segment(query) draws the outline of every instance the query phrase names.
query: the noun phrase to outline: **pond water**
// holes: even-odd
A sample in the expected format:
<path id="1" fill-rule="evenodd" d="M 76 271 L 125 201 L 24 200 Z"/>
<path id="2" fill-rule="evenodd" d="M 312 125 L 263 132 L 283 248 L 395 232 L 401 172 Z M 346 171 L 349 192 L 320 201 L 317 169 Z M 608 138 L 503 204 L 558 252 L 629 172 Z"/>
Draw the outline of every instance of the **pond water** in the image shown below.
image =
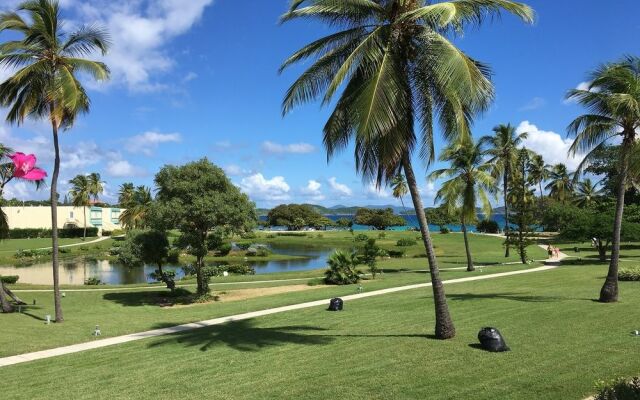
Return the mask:
<path id="1" fill-rule="evenodd" d="M 106 284 L 131 284 L 153 282 L 149 275 L 156 270 L 156 266 L 147 265 L 143 267 L 131 268 L 114 261 L 85 258 L 79 258 L 71 260 L 60 260 L 60 283 L 64 285 L 83 285 L 88 278 L 95 278 Z M 294 246 L 296 247 L 272 247 L 273 253 L 303 256 L 307 258 L 284 261 L 269 261 L 265 262 L 253 261 L 249 258 L 246 264 L 254 267 L 257 274 L 315 269 L 326 267 L 326 259 L 335 249 Z M 18 275 L 20 283 L 51 285 L 53 280 L 51 262 L 22 266 L 0 266 L 0 275 Z M 169 265 L 162 267 L 166 270 L 172 270 L 176 272 L 176 279 L 185 276 L 181 266 Z"/>

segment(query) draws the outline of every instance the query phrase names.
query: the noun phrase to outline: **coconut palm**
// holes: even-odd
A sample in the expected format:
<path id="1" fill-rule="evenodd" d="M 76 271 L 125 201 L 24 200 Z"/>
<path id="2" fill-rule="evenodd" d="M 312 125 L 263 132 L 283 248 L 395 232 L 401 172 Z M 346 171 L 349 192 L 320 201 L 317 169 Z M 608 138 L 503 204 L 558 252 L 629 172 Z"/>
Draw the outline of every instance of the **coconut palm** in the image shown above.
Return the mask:
<path id="1" fill-rule="evenodd" d="M 118 196 L 118 202 L 119 206 L 123 208 L 127 208 L 128 204 L 132 201 L 135 191 L 134 183 L 124 183 L 120 185 Z"/>
<path id="2" fill-rule="evenodd" d="M 99 173 L 95 173 L 88 174 L 88 178 L 90 189 L 90 195 L 94 202 L 96 202 L 99 200 L 99 196 L 104 192 L 104 186 L 105 182 L 101 181 L 101 177 Z"/>
<path id="3" fill-rule="evenodd" d="M 543 156 L 538 154 L 532 154 L 532 156 L 529 165 L 529 176 L 530 180 L 533 185 L 537 185 L 539 189 L 540 205 L 542 206 L 544 202 L 544 197 L 542 184 L 549 178 L 550 168 L 545 162 Z"/>
<path id="4" fill-rule="evenodd" d="M 92 193 L 92 183 L 88 176 L 80 174 L 69 181 L 71 188 L 69 193 L 73 207 L 82 207 L 83 211 L 83 241 L 86 240 L 86 232 L 87 228 L 86 217 L 86 209 L 90 204 Z"/>
<path id="5" fill-rule="evenodd" d="M 55 312 L 56 322 L 64 321 L 60 299 L 58 264 L 58 248 L 57 187 L 60 165 L 58 131 L 71 128 L 78 114 L 88 112 L 90 103 L 89 98 L 76 76 L 77 72 L 84 72 L 98 80 L 109 79 L 109 70 L 105 64 L 83 58 L 97 51 L 106 53 L 109 41 L 105 32 L 94 27 L 82 27 L 73 33 L 67 34 L 61 30 L 59 2 L 52 0 L 28 0 L 19 5 L 16 12 L 0 12 L 0 32 L 10 31 L 17 37 L 0 44 L 0 67 L 16 72 L 0 85 L 0 104 L 8 109 L 7 122 L 20 124 L 28 117 L 47 120 L 51 124 L 55 157 L 51 184 L 52 254 Z M 20 12 L 28 13 L 28 18 L 24 19 Z"/>
<path id="6" fill-rule="evenodd" d="M 430 174 L 429 179 L 434 180 L 441 178 L 447 179 L 442 185 L 436 196 L 436 202 L 442 201 L 449 213 L 457 215 L 460 219 L 464 240 L 467 259 L 467 271 L 475 271 L 467 234 L 467 224 L 476 222 L 478 218 L 476 204 L 480 203 L 485 218 L 489 217 L 491 213 L 490 195 L 495 195 L 495 179 L 492 175 L 493 165 L 484 161 L 484 153 L 479 143 L 475 143 L 471 140 L 465 140 L 461 143 L 456 143 L 446 148 L 439 157 L 440 161 L 450 163 L 449 168 L 436 170 Z"/>
<path id="7" fill-rule="evenodd" d="M 329 284 L 342 285 L 358 283 L 361 273 L 357 268 L 360 263 L 360 260 L 357 253 L 355 252 L 348 253 L 343 251 L 336 251 L 331 254 L 327 260 L 327 264 L 328 268 L 325 272 L 325 282 Z"/>
<path id="8" fill-rule="evenodd" d="M 599 182 L 594 184 L 588 177 L 575 185 L 574 199 L 577 205 L 581 207 L 587 207 L 593 205 L 602 194 L 602 190 L 598 188 Z"/>
<path id="9" fill-rule="evenodd" d="M 406 179 L 402 174 L 398 174 L 392 178 L 390 184 L 391 184 L 392 192 L 393 197 L 400 199 L 402 206 L 404 211 L 405 206 L 403 200 L 403 196 L 407 194 L 409 190 L 407 186 Z"/>
<path id="10" fill-rule="evenodd" d="M 573 191 L 573 173 L 569 173 L 565 164 L 559 163 L 552 167 L 549 173 L 549 182 L 545 188 L 550 191 L 548 196 L 564 204 L 571 198 Z"/>
<path id="11" fill-rule="evenodd" d="M 436 312 L 436 338 L 450 338 L 456 334 L 451 320 L 412 164 L 411 155 L 419 147 L 421 159 L 429 163 L 434 157 L 433 123 L 437 121 L 447 139 L 468 133 L 468 124 L 473 115 L 486 109 L 493 98 L 493 88 L 488 78 L 489 69 L 466 55 L 450 41 L 448 35 L 462 32 L 466 26 L 479 24 L 487 18 L 496 17 L 507 11 L 530 23 L 534 14 L 528 6 L 508 0 L 460 0 L 435 3 L 425 0 L 293 0 L 289 11 L 282 18 L 283 22 L 303 18 L 326 23 L 338 31 L 313 42 L 296 52 L 283 63 L 281 70 L 308 59 L 314 60 L 287 91 L 282 106 L 284 115 L 297 105 L 322 98 L 323 104 L 331 104 L 336 94 L 341 93 L 324 128 L 324 144 L 329 158 L 346 147 L 353 138 L 355 145 L 356 168 L 366 181 L 374 179 L 378 185 L 389 181 L 403 170 L 420 225 L 429 264 Z"/>
<path id="12" fill-rule="evenodd" d="M 148 227 L 148 222 L 145 218 L 150 208 L 153 201 L 150 189 L 145 186 L 138 186 L 133 193 L 130 200 L 122 205 L 127 208 L 120 214 L 120 224 L 126 229 L 142 229 Z"/>
<path id="13" fill-rule="evenodd" d="M 576 137 L 570 149 L 570 154 L 589 152 L 578 169 L 579 173 L 589 163 L 596 150 L 604 147 L 609 140 L 618 137 L 623 141 L 617 159 L 619 173 L 616 191 L 616 209 L 611 247 L 611 259 L 608 273 L 599 298 L 601 302 L 615 302 L 618 298 L 618 268 L 620 252 L 620 239 L 626 187 L 629 180 L 629 158 L 630 150 L 635 147 L 637 133 L 640 128 L 640 57 L 628 56 L 617 62 L 605 64 L 599 67 L 589 75 L 589 86 L 585 89 L 575 89 L 568 92 L 567 98 L 575 101 L 587 109 L 587 113 L 576 118 L 568 127 L 568 132 Z"/>
<path id="14" fill-rule="evenodd" d="M 493 173 L 496 180 L 502 179 L 502 189 L 504 202 L 505 224 L 504 232 L 508 239 L 510 229 L 508 196 L 510 182 L 518 157 L 519 148 L 527 137 L 527 133 L 517 133 L 515 128 L 510 124 L 506 125 L 502 124 L 497 126 L 493 129 L 494 135 L 484 137 L 480 139 L 480 143 L 487 148 L 486 153 L 491 158 L 487 161 L 494 166 Z M 507 240 L 505 246 L 505 257 L 509 257 L 510 253 L 509 241 Z"/>

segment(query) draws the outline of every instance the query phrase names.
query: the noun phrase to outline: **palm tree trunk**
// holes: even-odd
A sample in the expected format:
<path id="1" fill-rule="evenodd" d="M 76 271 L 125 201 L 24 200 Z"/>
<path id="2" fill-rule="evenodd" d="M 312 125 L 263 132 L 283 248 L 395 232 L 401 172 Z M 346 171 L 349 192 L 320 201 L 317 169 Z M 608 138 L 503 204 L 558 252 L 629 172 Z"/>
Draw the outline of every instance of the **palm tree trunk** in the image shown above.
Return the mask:
<path id="1" fill-rule="evenodd" d="M 84 224 L 83 237 L 83 241 L 86 241 L 86 233 L 87 229 L 86 218 L 86 206 L 83 206 L 83 212 Z"/>
<path id="2" fill-rule="evenodd" d="M 52 259 L 53 281 L 54 292 L 55 322 L 63 322 L 64 320 L 61 304 L 61 299 L 59 281 L 58 227 L 57 208 L 57 187 L 60 165 L 60 156 L 58 134 L 58 125 L 54 118 L 51 117 L 55 155 L 54 162 L 54 168 L 51 183 L 51 209 L 52 231 Z M 53 104 L 51 107 L 51 114 L 53 114 Z"/>
<path id="3" fill-rule="evenodd" d="M 453 338 L 456 332 L 448 308 L 444 287 L 439 276 L 439 271 L 432 243 L 424 209 L 420 196 L 418 187 L 409 156 L 405 154 L 402 161 L 407 181 L 410 191 L 419 225 L 424 246 L 427 254 L 430 270 L 430 274 L 434 298 L 436 322 L 435 331 L 436 338 L 441 339 L 446 339 Z"/>
<path id="4" fill-rule="evenodd" d="M 9 301 L 8 302 L 7 296 L 8 296 L 5 291 L 4 282 L 0 281 L 0 308 L 2 313 L 9 313 L 13 312 L 13 307 Z"/>
<path id="5" fill-rule="evenodd" d="M 505 167 L 504 175 L 503 179 L 504 201 L 505 223 L 505 228 L 504 232 L 506 237 L 505 244 L 505 257 L 510 257 L 509 236 L 509 232 L 510 228 L 509 223 L 509 213 L 507 195 L 508 197 L 508 178 L 510 171 L 508 167 Z"/>
<path id="6" fill-rule="evenodd" d="M 462 230 L 463 234 L 465 247 L 467 262 L 467 271 L 471 272 L 476 270 L 473 264 L 468 238 L 468 235 L 466 225 L 464 218 L 462 218 L 461 223 Z"/>
<path id="7" fill-rule="evenodd" d="M 542 211 L 544 207 L 544 199 L 542 185 L 542 180 L 539 181 L 540 197 L 540 210 Z"/>
<path id="8" fill-rule="evenodd" d="M 624 206 L 626 183 L 628 171 L 628 150 L 635 139 L 633 134 L 626 136 L 621 147 L 620 162 L 620 172 L 617 184 L 617 196 L 616 209 L 611 246 L 611 259 L 607 276 L 603 287 L 601 288 L 599 301 L 604 303 L 617 302 L 618 298 L 618 271 L 620 251 L 620 242 L 622 221 L 624 210 Z"/>

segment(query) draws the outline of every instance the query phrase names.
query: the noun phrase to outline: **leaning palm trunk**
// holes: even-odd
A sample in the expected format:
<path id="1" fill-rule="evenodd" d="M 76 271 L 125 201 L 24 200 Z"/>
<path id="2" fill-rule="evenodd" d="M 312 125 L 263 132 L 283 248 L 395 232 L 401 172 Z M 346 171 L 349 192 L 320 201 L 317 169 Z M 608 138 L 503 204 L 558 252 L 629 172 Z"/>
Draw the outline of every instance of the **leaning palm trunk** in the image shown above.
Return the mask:
<path id="1" fill-rule="evenodd" d="M 446 339 L 453 338 L 456 332 L 448 310 L 444 286 L 439 276 L 439 270 L 432 243 L 424 209 L 415 177 L 409 156 L 405 155 L 403 158 L 403 167 L 418 220 L 422 238 L 424 244 L 428 259 L 434 299 L 436 319 L 435 336 L 439 339 Z"/>
<path id="2" fill-rule="evenodd" d="M 506 237 L 505 246 L 505 257 L 510 257 L 509 234 L 510 227 L 509 224 L 509 213 L 507 196 L 508 190 L 508 177 L 510 172 L 509 168 L 505 168 L 503 181 L 504 197 L 505 226 L 505 230 L 504 232 Z"/>
<path id="3" fill-rule="evenodd" d="M 617 196 L 616 209 L 611 246 L 611 259 L 607 276 L 603 287 L 601 288 L 599 301 L 607 303 L 612 302 L 617 302 L 618 298 L 618 271 L 620 251 L 620 240 L 625 197 L 627 175 L 629 166 L 628 151 L 630 145 L 628 140 L 624 140 L 621 147 L 620 162 L 620 172 L 617 184 Z"/>
<path id="4" fill-rule="evenodd" d="M 463 234 L 465 247 L 467 262 L 467 271 L 471 272 L 476 270 L 475 269 L 472 259 L 468 238 L 468 234 L 466 224 L 464 218 L 462 218 L 461 223 L 462 230 Z"/>
<path id="5" fill-rule="evenodd" d="M 52 124 L 54 148 L 55 152 L 54 167 L 51 183 L 51 200 L 52 240 L 52 258 L 53 280 L 54 293 L 55 315 L 55 322 L 64 322 L 61 304 L 61 299 L 59 283 L 59 257 L 57 208 L 57 184 L 60 166 L 60 156 L 58 134 L 58 124 L 52 115 L 51 120 Z M 51 114 L 53 115 L 54 108 L 52 104 L 51 109 Z"/>

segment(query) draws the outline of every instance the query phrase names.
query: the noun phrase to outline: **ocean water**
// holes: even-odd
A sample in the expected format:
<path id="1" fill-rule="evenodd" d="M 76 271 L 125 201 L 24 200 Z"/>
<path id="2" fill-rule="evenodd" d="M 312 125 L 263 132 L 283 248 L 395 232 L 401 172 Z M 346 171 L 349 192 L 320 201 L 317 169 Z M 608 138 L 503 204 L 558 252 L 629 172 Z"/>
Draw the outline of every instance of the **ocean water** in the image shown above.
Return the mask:
<path id="1" fill-rule="evenodd" d="M 406 230 L 420 227 L 419 226 L 416 215 L 401 215 L 406 221 L 406 225 L 397 227 L 390 228 L 390 230 Z M 490 217 L 490 219 L 496 221 L 501 229 L 504 227 L 505 219 L 503 214 L 495 214 Z M 341 218 L 353 218 L 353 215 L 340 215 L 336 214 L 334 215 L 327 215 L 325 216 L 333 221 L 336 221 Z M 461 232 L 461 224 L 450 224 L 446 226 L 453 232 Z M 353 226 L 354 231 L 370 230 L 370 226 L 357 225 Z M 429 227 L 431 231 L 439 231 L 439 226 L 430 224 Z M 471 232 L 476 230 L 475 225 L 468 225 L 467 229 Z M 283 230 L 287 227 L 270 227 L 274 230 Z M 266 221 L 266 216 L 261 216 L 260 221 Z M 480 216 L 481 220 L 482 216 Z"/>

